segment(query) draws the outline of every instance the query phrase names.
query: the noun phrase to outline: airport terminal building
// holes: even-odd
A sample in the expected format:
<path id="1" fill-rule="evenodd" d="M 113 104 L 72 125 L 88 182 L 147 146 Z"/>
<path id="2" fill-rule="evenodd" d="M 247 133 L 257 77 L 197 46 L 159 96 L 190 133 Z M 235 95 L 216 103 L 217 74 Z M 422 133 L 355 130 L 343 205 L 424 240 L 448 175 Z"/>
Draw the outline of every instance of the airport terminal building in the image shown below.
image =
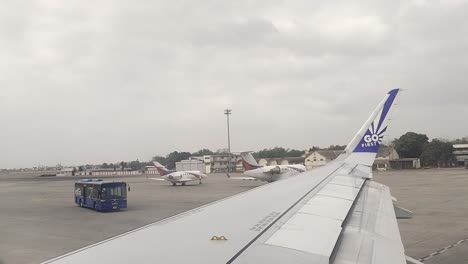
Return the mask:
<path id="1" fill-rule="evenodd" d="M 468 163 L 468 144 L 454 144 L 453 147 L 453 153 L 455 157 L 457 164 L 457 166 L 465 166 L 466 163 Z"/>

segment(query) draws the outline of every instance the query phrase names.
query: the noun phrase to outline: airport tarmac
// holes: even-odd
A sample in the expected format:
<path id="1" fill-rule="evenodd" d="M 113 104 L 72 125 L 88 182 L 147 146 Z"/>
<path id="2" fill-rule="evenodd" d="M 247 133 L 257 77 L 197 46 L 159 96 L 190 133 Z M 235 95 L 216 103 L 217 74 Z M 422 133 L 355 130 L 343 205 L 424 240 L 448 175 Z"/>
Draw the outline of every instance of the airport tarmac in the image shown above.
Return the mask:
<path id="1" fill-rule="evenodd" d="M 263 182 L 229 180 L 222 174 L 211 174 L 204 184 L 174 187 L 167 183 L 149 180 L 144 176 L 135 176 L 115 179 L 127 181 L 131 187 L 128 200 L 129 208 L 119 212 L 101 213 L 77 207 L 73 202 L 73 186 L 74 178 L 34 178 L 28 175 L 0 175 L 0 263 L 37 263 L 119 234 L 191 209 L 259 186 Z M 463 240 L 468 237 L 468 170 L 460 169 L 435 169 L 431 170 L 418 170 L 375 172 L 374 176 L 377 181 L 388 185 L 401 206 L 414 211 L 414 219 L 399 221 L 400 230 L 407 254 L 417 259 L 427 257 L 424 263 L 433 264 L 453 264 L 468 263 L 468 242 Z"/>
<path id="2" fill-rule="evenodd" d="M 468 170 L 460 168 L 454 169 L 442 169 L 390 171 L 373 173 L 375 180 L 390 187 L 392 195 L 398 199 L 398 205 L 413 211 L 414 215 L 413 219 L 398 221 L 401 235 L 407 255 L 417 259 L 425 258 L 424 264 L 468 264 L 468 240 L 458 243 L 468 237 Z"/>

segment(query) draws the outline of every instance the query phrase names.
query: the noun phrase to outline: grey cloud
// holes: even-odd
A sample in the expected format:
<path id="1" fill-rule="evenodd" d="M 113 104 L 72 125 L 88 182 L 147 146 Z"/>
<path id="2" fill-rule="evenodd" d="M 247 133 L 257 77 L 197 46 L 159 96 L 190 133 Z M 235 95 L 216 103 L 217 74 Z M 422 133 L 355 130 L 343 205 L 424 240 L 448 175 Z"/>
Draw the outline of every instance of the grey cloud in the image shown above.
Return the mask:
<path id="1" fill-rule="evenodd" d="M 108 162 L 138 158 L 147 160 L 153 155 L 166 153 L 175 149 L 193 151 L 203 147 L 216 149 L 225 147 L 225 120 L 222 112 L 225 107 L 232 108 L 232 145 L 235 150 L 253 150 L 277 145 L 303 149 L 313 145 L 344 144 L 348 141 L 387 90 L 397 87 L 407 88 L 395 113 L 389 137 L 395 137 L 409 130 L 425 132 L 431 137 L 460 137 L 468 134 L 457 114 L 466 113 L 468 93 L 466 71 L 468 58 L 466 52 L 468 24 L 465 17 L 468 7 L 464 1 L 328 1 L 320 3 L 296 1 L 201 1 L 141 1 L 137 4 L 123 1 L 75 1 L 1 2 L 0 53 L 4 59 L 0 63 L 0 119 L 5 128 L 0 131 L 3 151 L 0 155 L 0 167 L 11 167 L 61 163 L 71 164 Z"/>

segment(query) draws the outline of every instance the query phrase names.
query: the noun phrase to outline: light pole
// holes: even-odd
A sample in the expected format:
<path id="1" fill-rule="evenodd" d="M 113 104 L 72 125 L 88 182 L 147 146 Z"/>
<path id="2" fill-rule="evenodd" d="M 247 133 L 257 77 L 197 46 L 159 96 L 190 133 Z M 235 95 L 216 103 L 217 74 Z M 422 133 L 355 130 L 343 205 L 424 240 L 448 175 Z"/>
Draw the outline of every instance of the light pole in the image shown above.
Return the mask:
<path id="1" fill-rule="evenodd" d="M 229 173 L 230 171 L 231 156 L 230 143 L 230 130 L 229 115 L 231 115 L 232 110 L 228 109 L 225 109 L 224 112 L 227 118 L 227 130 L 228 148 L 228 155 L 227 172 L 227 176 L 230 177 Z"/>

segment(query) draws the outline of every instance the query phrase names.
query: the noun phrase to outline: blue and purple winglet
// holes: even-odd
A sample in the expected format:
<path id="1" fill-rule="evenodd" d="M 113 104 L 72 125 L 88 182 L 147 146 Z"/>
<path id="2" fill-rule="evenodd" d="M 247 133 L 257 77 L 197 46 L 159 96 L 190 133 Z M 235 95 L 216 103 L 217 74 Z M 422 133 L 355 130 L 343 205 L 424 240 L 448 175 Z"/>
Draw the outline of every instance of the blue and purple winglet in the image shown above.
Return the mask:
<path id="1" fill-rule="evenodd" d="M 386 124 L 388 114 L 400 89 L 394 89 L 387 93 L 383 106 L 380 111 L 370 125 L 370 126 L 355 148 L 353 152 L 377 153 L 382 142 L 383 138 L 388 126 Z M 378 122 L 376 125 L 376 120 Z"/>

